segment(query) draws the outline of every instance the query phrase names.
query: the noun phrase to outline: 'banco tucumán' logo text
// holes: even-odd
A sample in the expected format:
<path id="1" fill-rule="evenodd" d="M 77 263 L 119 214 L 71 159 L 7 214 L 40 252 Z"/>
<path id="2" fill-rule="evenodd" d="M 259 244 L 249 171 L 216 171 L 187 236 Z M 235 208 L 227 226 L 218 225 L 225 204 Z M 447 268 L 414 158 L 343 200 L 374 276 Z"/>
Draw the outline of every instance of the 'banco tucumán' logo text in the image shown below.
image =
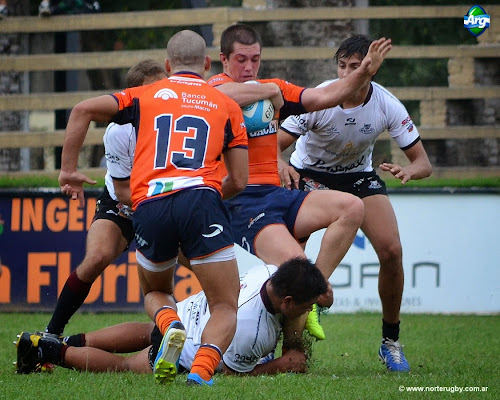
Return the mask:
<path id="1" fill-rule="evenodd" d="M 484 33 L 486 29 L 490 26 L 490 16 L 486 14 L 486 12 L 480 5 L 475 5 L 469 9 L 468 13 L 464 17 L 464 27 L 468 29 L 470 33 L 477 37 Z"/>

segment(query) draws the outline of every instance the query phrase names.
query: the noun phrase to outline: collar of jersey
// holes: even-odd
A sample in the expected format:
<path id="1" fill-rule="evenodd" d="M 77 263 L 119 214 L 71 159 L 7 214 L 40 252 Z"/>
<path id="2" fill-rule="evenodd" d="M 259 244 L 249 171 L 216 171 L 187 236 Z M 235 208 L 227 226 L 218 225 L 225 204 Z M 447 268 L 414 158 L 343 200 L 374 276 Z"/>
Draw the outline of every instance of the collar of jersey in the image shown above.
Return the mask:
<path id="1" fill-rule="evenodd" d="M 267 292 L 266 285 L 269 280 L 270 279 L 266 280 L 262 286 L 260 291 L 260 295 L 264 305 L 269 313 L 274 315 L 276 313 L 273 306 L 271 301 Z"/>
<path id="2" fill-rule="evenodd" d="M 202 77 L 200 75 L 193 72 L 187 71 L 180 71 L 178 72 L 173 74 L 168 78 L 185 78 L 197 80 L 202 80 L 204 81 Z"/>

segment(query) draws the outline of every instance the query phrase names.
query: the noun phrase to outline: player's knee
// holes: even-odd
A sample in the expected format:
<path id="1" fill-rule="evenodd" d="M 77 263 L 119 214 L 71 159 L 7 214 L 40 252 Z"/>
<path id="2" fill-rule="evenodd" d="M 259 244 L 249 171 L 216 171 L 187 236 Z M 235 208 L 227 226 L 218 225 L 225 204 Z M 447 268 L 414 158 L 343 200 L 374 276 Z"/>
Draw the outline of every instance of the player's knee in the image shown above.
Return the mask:
<path id="1" fill-rule="evenodd" d="M 346 201 L 345 213 L 349 220 L 355 224 L 360 226 L 363 221 L 364 217 L 364 203 L 359 197 L 352 195 Z"/>
<path id="2" fill-rule="evenodd" d="M 397 269 L 402 268 L 402 248 L 400 242 L 396 240 L 397 241 L 388 242 L 377 251 L 377 253 L 381 267 L 381 268 L 397 270 Z"/>
<path id="3" fill-rule="evenodd" d="M 79 267 L 80 272 L 88 271 L 92 271 L 100 273 L 116 258 L 116 255 L 109 251 L 103 249 L 96 251 L 88 252 L 85 257 L 83 262 L 82 262 Z"/>

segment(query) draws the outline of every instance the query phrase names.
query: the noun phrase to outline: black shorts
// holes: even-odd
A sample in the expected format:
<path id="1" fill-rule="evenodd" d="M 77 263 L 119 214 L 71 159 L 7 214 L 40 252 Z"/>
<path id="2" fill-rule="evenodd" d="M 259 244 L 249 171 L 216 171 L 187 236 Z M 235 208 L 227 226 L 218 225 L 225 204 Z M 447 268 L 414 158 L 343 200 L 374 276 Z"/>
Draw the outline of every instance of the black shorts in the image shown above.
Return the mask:
<path id="1" fill-rule="evenodd" d="M 325 189 L 329 189 L 347 192 L 362 198 L 378 194 L 387 195 L 385 182 L 373 171 L 369 172 L 360 172 L 337 174 L 324 173 L 306 169 L 299 169 L 295 168 L 300 175 L 299 187 L 301 190 L 308 191 Z"/>
<path id="2" fill-rule="evenodd" d="M 129 245 L 134 237 L 133 227 L 131 218 L 125 214 L 122 210 L 123 205 L 117 201 L 113 200 L 110 196 L 106 186 L 97 199 L 95 214 L 92 222 L 100 219 L 104 219 L 112 221 L 120 228 L 123 236 L 127 240 Z"/>

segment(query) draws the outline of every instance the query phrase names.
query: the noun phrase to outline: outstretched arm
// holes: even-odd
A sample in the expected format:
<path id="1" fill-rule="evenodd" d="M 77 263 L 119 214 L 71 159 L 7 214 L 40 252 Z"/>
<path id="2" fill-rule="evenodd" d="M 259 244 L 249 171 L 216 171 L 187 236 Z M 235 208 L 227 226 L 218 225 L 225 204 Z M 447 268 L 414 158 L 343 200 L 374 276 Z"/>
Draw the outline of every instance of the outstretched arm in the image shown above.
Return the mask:
<path id="1" fill-rule="evenodd" d="M 352 96 L 360 89 L 364 86 L 369 83 L 372 77 L 377 71 L 386 55 L 390 50 L 392 46 L 391 39 L 382 38 L 372 42 L 366 55 L 359 68 L 344 79 L 340 79 L 326 86 L 317 88 L 309 88 L 305 90 L 302 95 L 302 103 L 308 112 L 321 110 L 339 105 Z"/>
<path id="2" fill-rule="evenodd" d="M 109 95 L 105 95 L 86 100 L 79 103 L 72 109 L 68 122 L 64 139 L 61 162 L 61 169 L 59 177 L 59 181 L 61 192 L 69 196 L 73 199 L 78 199 L 80 203 L 80 207 L 84 205 L 83 183 L 93 184 L 97 183 L 83 174 L 77 171 L 77 166 L 79 153 L 84 141 L 89 125 L 91 121 L 102 122 L 109 121 L 118 110 L 118 105 L 115 99 Z"/>

